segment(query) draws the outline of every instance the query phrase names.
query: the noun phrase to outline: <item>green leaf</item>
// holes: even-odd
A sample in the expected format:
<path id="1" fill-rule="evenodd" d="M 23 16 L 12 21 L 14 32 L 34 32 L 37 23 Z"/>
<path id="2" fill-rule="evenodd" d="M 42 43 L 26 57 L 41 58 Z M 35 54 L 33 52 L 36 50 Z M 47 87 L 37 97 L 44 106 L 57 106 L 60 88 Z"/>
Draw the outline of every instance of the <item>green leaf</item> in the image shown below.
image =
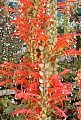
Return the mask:
<path id="1" fill-rule="evenodd" d="M 3 106 L 7 107 L 8 99 L 9 98 L 6 98 L 2 100 L 1 101 L 3 105 Z"/>
<path id="2" fill-rule="evenodd" d="M 14 112 L 14 108 L 11 104 L 11 106 L 7 107 L 8 108 L 3 111 L 7 114 Z"/>
<path id="3" fill-rule="evenodd" d="M 24 104 L 21 104 L 18 106 L 20 110 L 22 108 L 24 107 Z"/>
<path id="4" fill-rule="evenodd" d="M 14 117 L 11 117 L 10 120 L 14 120 Z"/>

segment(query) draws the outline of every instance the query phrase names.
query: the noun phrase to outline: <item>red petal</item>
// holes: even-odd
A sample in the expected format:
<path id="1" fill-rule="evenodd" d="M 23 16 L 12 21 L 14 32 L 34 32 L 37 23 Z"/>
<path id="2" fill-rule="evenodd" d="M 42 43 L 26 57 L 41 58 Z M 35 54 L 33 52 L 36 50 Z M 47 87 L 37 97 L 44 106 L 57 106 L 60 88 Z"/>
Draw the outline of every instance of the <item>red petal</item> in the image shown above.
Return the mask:
<path id="1" fill-rule="evenodd" d="M 19 90 L 15 87 L 10 89 L 11 90 L 15 90 L 17 92 L 21 92 L 21 90 Z"/>
<path id="2" fill-rule="evenodd" d="M 75 102 L 75 105 L 81 105 L 81 103 L 79 102 Z"/>
<path id="3" fill-rule="evenodd" d="M 13 83 L 13 82 L 9 80 L 5 80 L 5 81 L 0 82 L 0 86 L 4 84 L 5 83 Z"/>
<path id="4" fill-rule="evenodd" d="M 2 7 L 2 9 L 7 9 L 13 12 L 15 12 L 19 14 L 22 14 L 20 12 L 16 10 L 9 7 L 9 6 L 7 7 Z"/>
<path id="5" fill-rule="evenodd" d="M 78 115 L 78 118 L 81 120 L 81 115 Z"/>
<path id="6" fill-rule="evenodd" d="M 68 2 L 78 2 L 76 1 L 65 1 Z"/>
<path id="7" fill-rule="evenodd" d="M 36 120 L 38 119 L 28 118 L 28 120 Z"/>
<path id="8" fill-rule="evenodd" d="M 55 108 L 58 112 L 62 114 L 64 118 L 68 118 L 68 116 L 63 112 L 65 111 L 62 111 L 59 107 L 55 106 L 52 107 Z"/>
<path id="9" fill-rule="evenodd" d="M 42 108 L 40 107 L 36 107 L 36 109 L 35 109 L 38 114 L 40 114 L 40 113 L 42 110 Z"/>
<path id="10" fill-rule="evenodd" d="M 71 69 L 65 69 L 64 71 L 59 74 L 59 75 L 63 75 L 72 71 Z"/>
<path id="11" fill-rule="evenodd" d="M 66 10 L 64 9 L 58 9 L 56 10 L 66 12 Z"/>
<path id="12" fill-rule="evenodd" d="M 13 113 L 13 115 L 25 113 L 29 114 L 33 114 L 34 116 L 38 116 L 36 113 L 29 110 L 25 110 L 23 107 L 21 110 L 15 110 L 17 111 Z"/>
<path id="13" fill-rule="evenodd" d="M 26 58 L 27 59 L 22 58 L 19 60 L 25 60 L 29 62 L 33 62 L 31 60 Z"/>
<path id="14" fill-rule="evenodd" d="M 56 57 L 54 57 L 50 59 L 50 63 L 51 62 L 56 60 Z"/>

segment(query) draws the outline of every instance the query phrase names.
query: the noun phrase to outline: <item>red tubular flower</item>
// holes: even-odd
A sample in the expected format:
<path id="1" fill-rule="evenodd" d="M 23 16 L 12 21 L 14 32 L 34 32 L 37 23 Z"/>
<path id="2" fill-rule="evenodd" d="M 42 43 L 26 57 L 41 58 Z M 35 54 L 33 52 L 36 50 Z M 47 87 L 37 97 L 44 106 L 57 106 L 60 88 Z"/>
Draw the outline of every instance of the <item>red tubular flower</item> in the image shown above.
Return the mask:
<path id="1" fill-rule="evenodd" d="M 60 11 L 67 12 L 65 9 L 57 9 L 57 11 Z"/>
<path id="2" fill-rule="evenodd" d="M 7 65 L 8 65 L 18 68 L 20 68 L 20 65 L 15 64 L 10 62 L 10 63 L 7 62 L 0 65 L 0 66 L 4 67 L 2 66 Z"/>
<path id="3" fill-rule="evenodd" d="M 81 102 L 75 102 L 75 105 L 81 105 Z"/>
<path id="4" fill-rule="evenodd" d="M 48 20 L 52 18 L 54 17 L 52 16 L 47 16 L 46 14 L 45 19 Z"/>
<path id="5" fill-rule="evenodd" d="M 15 87 L 8 90 L 13 90 L 17 92 L 18 93 L 19 92 L 20 94 L 21 90 L 20 90 Z"/>
<path id="6" fill-rule="evenodd" d="M 36 13 L 37 17 L 41 17 L 44 18 L 45 17 L 45 13 L 37 12 Z"/>
<path id="7" fill-rule="evenodd" d="M 78 115 L 78 119 L 80 119 L 81 120 L 81 115 Z"/>
<path id="8" fill-rule="evenodd" d="M 57 60 L 56 59 L 56 57 L 52 57 L 50 60 L 50 62 Z"/>
<path id="9" fill-rule="evenodd" d="M 62 111 L 59 107 L 55 106 L 52 107 L 55 108 L 58 112 L 62 114 L 64 118 L 68 118 L 68 116 L 63 112 L 65 111 Z"/>
<path id="10" fill-rule="evenodd" d="M 39 8 L 42 12 L 47 10 L 49 8 Z"/>
<path id="11" fill-rule="evenodd" d="M 42 4 L 46 4 L 50 2 L 51 1 L 41 1 Z"/>
<path id="12" fill-rule="evenodd" d="M 76 8 L 70 5 L 66 5 L 73 9 Z"/>
<path id="13" fill-rule="evenodd" d="M 5 81 L 0 82 L 0 86 L 1 86 L 5 83 L 13 83 L 13 82 L 9 80 L 5 80 Z"/>
<path id="14" fill-rule="evenodd" d="M 23 12 L 27 10 L 27 7 L 25 6 L 21 6 L 23 7 L 19 7 L 17 8 L 23 11 Z"/>
<path id="15" fill-rule="evenodd" d="M 38 120 L 34 118 L 35 119 L 31 118 L 28 118 L 28 120 Z"/>
<path id="16" fill-rule="evenodd" d="M 17 111 L 13 113 L 13 115 L 25 113 L 29 114 L 33 114 L 34 116 L 38 116 L 36 113 L 29 110 L 27 110 L 23 108 L 19 109 L 21 110 L 15 110 Z"/>
<path id="17" fill-rule="evenodd" d="M 25 29 L 17 28 L 15 29 L 18 30 L 19 33 L 27 39 L 29 38 L 25 31 L 23 30 Z"/>
<path id="18" fill-rule="evenodd" d="M 41 34 L 42 41 L 45 43 L 46 43 L 49 37 L 49 35 L 43 34 Z"/>
<path id="19" fill-rule="evenodd" d="M 59 75 L 63 75 L 72 71 L 71 69 L 65 69 L 64 71 L 59 74 Z"/>
<path id="20" fill-rule="evenodd" d="M 40 35 L 44 33 L 46 30 L 39 29 L 41 30 L 35 29 L 36 36 L 37 35 L 40 37 Z M 36 37 L 36 38 L 37 38 L 38 37 Z"/>
<path id="21" fill-rule="evenodd" d="M 19 60 L 24 60 L 28 62 L 33 62 L 31 60 L 26 58 L 27 59 L 22 58 Z"/>
<path id="22" fill-rule="evenodd" d="M 2 9 L 7 9 L 13 12 L 17 13 L 21 15 L 22 13 L 16 10 L 11 8 L 9 6 L 7 7 L 2 7 Z"/>
<path id="23" fill-rule="evenodd" d="M 80 55 L 81 54 L 81 50 L 77 51 L 70 49 L 72 50 L 67 50 L 62 52 L 61 54 L 64 54 L 65 56 L 70 55 Z"/>
<path id="24" fill-rule="evenodd" d="M 38 115 L 39 114 L 40 116 L 40 112 L 42 111 L 42 108 L 40 107 L 36 107 L 36 109 L 35 109 Z"/>
<path id="25" fill-rule="evenodd" d="M 39 27 L 40 26 L 42 22 L 33 22 L 33 24 L 35 27 Z"/>
<path id="26" fill-rule="evenodd" d="M 70 1 L 65 1 L 68 2 L 73 2 L 73 3 L 78 1 L 72 1 L 74 0 Z"/>
<path id="27" fill-rule="evenodd" d="M 63 51 L 61 50 L 65 47 L 67 47 L 71 44 L 76 44 L 76 42 L 77 41 L 73 40 L 73 37 L 77 35 L 79 36 L 81 35 L 75 34 L 63 34 L 65 35 L 61 37 L 57 37 L 58 39 L 58 40 L 55 44 L 53 53 L 57 52 L 57 50 Z M 80 52 L 77 52 L 77 54 L 80 54 Z M 69 42 L 69 40 L 70 40 L 70 41 Z M 70 52 L 70 54 L 71 54 L 71 53 Z"/>
<path id="28" fill-rule="evenodd" d="M 23 0 L 19 0 L 19 1 L 27 6 L 31 7 L 30 8 L 34 9 L 36 8 L 32 5 L 32 1 Z"/>
<path id="29" fill-rule="evenodd" d="M 38 46 L 38 42 L 42 40 L 40 37 L 36 37 L 34 38 L 36 45 L 37 48 Z"/>
<path id="30" fill-rule="evenodd" d="M 58 4 L 58 6 L 62 7 L 64 9 L 65 6 L 68 6 L 65 4 Z"/>
<path id="31" fill-rule="evenodd" d="M 60 4 L 65 4 L 65 2 L 57 2 L 57 4 L 62 5 Z"/>
<path id="32" fill-rule="evenodd" d="M 12 67 L 5 64 L 3 64 L 2 67 L 10 69 L 15 71 L 16 69 Z"/>
<path id="33" fill-rule="evenodd" d="M 22 83 L 28 84 L 28 82 L 25 77 L 20 77 L 22 78 L 16 78 L 18 79 L 14 82 L 17 83 L 24 84 Z"/>
<path id="34" fill-rule="evenodd" d="M 35 22 L 36 20 L 36 18 L 28 18 L 31 22 Z"/>

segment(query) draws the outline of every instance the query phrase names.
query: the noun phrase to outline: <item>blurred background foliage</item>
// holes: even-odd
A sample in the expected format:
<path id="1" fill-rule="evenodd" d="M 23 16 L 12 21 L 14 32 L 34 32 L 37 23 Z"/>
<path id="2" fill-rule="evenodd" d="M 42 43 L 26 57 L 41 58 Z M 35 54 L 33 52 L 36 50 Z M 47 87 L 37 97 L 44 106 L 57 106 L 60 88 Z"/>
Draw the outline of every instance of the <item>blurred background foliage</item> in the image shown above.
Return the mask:
<path id="1" fill-rule="evenodd" d="M 14 29 L 16 26 L 11 25 L 11 20 L 13 20 L 15 15 L 17 14 L 13 13 L 10 13 L 8 10 L 0 9 L 0 63 L 2 63 L 6 61 L 12 61 L 16 63 L 20 62 L 19 61 L 19 55 L 18 57 L 17 52 L 21 50 L 22 46 L 22 42 L 21 39 L 17 38 L 17 36 L 16 36 L 12 38 L 10 35 L 13 34 L 15 29 Z M 1 0 L 0 3 L 0 8 L 3 6 L 8 6 L 7 2 L 5 0 Z M 10 17 L 7 15 L 11 14 Z M 16 9 L 18 6 L 15 6 Z"/>

